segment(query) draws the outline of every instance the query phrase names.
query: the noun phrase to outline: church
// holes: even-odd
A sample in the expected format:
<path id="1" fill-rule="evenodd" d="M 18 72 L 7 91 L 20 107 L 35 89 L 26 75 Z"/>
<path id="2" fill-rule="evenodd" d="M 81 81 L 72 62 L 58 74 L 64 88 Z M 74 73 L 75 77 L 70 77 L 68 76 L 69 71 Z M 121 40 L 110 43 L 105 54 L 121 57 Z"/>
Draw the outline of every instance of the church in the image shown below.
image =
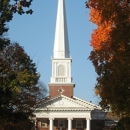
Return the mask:
<path id="1" fill-rule="evenodd" d="M 101 130 L 104 126 L 105 119 L 106 113 L 98 106 L 74 96 L 74 91 L 75 85 L 72 80 L 73 79 L 71 75 L 71 67 L 72 59 L 70 56 L 67 27 L 66 17 L 65 4 L 65 0 L 58 0 L 58 4 L 57 17 L 55 34 L 54 47 L 52 61 L 52 74 L 50 79 L 50 83 L 48 84 L 49 88 L 49 96 L 45 99 L 42 100 L 37 103 L 37 107 L 35 111 L 36 119 L 36 130 Z"/>

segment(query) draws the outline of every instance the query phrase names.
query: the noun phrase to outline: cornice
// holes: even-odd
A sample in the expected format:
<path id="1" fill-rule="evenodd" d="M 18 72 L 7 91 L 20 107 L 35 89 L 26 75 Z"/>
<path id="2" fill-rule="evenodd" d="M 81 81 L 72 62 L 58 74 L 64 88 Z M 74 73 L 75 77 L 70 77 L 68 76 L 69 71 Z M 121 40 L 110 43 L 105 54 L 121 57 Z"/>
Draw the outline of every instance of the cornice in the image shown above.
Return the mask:
<path id="1" fill-rule="evenodd" d="M 72 62 L 72 58 L 55 58 L 51 57 L 51 60 L 71 60 Z"/>
<path id="2" fill-rule="evenodd" d="M 102 108 L 101 107 L 91 103 L 79 98 L 75 96 L 72 97 L 78 102 L 85 105 L 85 106 L 88 105 L 96 109 L 97 109 L 101 110 Z"/>
<path id="3" fill-rule="evenodd" d="M 84 113 L 89 112 L 93 111 L 90 109 L 64 109 L 66 108 L 62 109 L 50 109 L 44 108 L 46 109 L 40 108 L 42 109 L 36 109 L 35 113 L 40 113 L 45 112 L 46 113 L 55 112 L 53 113 L 57 112 L 61 112 L 59 113 L 65 112 L 63 113 L 67 112 L 65 113 L 69 112 L 73 113 L 74 112 L 86 112 Z"/>

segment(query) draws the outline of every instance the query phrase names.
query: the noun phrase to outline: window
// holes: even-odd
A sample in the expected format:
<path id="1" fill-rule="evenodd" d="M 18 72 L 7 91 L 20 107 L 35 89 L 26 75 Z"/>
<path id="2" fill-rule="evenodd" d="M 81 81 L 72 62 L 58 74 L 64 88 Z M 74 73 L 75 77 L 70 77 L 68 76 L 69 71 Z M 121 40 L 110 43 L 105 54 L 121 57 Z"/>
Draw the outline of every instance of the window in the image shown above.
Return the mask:
<path id="1" fill-rule="evenodd" d="M 58 68 L 58 76 L 65 76 L 65 69 L 63 65 L 59 65 Z"/>
<path id="2" fill-rule="evenodd" d="M 47 128 L 47 121 L 45 120 L 43 121 L 41 121 L 41 127 L 46 128 Z"/>
<path id="3" fill-rule="evenodd" d="M 63 127 L 61 128 L 65 127 L 65 123 L 64 120 L 58 120 L 58 127 Z"/>
<path id="4" fill-rule="evenodd" d="M 83 127 L 83 123 L 82 120 L 76 120 L 76 127 L 78 128 L 82 128 Z"/>

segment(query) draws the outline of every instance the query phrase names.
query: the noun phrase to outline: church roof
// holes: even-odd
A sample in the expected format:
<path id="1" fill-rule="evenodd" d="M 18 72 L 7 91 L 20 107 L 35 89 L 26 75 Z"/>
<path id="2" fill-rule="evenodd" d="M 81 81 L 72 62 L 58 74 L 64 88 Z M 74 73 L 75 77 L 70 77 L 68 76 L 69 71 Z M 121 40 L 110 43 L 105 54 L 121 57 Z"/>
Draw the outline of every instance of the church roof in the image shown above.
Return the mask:
<path id="1" fill-rule="evenodd" d="M 45 110 L 47 109 L 51 111 L 73 111 L 71 110 L 76 111 L 88 111 L 97 110 L 101 110 L 101 107 L 98 106 L 86 101 L 81 99 L 74 96 L 73 98 L 68 97 L 64 95 L 60 94 L 61 95 L 58 95 L 50 99 L 49 98 L 44 100 L 39 101 L 37 104 L 37 109 L 35 110 Z"/>
<path id="2" fill-rule="evenodd" d="M 55 118 L 67 118 L 71 117 L 76 118 L 84 118 L 89 119 L 87 118 L 96 119 L 103 119 L 104 121 L 106 113 L 103 111 L 102 111 L 101 107 L 98 106 L 86 101 L 76 97 L 71 98 L 61 94 L 62 95 L 58 95 L 52 98 L 43 99 L 37 103 L 37 107 L 34 113 L 35 113 L 37 118 L 50 118 L 54 117 Z"/>

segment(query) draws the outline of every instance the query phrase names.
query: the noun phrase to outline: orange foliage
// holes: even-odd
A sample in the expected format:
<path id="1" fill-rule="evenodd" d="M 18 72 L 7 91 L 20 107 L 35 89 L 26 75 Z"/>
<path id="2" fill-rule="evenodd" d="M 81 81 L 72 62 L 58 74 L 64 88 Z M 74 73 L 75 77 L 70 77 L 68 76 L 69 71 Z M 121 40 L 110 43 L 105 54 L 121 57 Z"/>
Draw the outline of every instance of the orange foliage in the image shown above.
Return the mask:
<path id="1" fill-rule="evenodd" d="M 95 94 L 98 95 L 100 94 L 100 90 L 97 88 L 95 88 Z"/>
<path id="2" fill-rule="evenodd" d="M 92 8 L 90 14 L 90 21 L 97 25 L 98 27 L 99 28 L 95 29 L 92 35 L 91 46 L 92 46 L 94 50 L 99 50 L 103 47 L 101 46 L 107 44 L 110 38 L 110 34 L 112 29 L 112 23 L 111 21 L 107 21 L 106 23 L 106 21 L 102 22 L 102 18 L 101 13 L 98 12 L 100 11 L 94 8 Z"/>
<path id="3" fill-rule="evenodd" d="M 97 25 L 100 25 L 101 23 L 101 16 L 98 10 L 94 8 L 93 8 L 90 13 L 90 21 Z"/>
<path id="4" fill-rule="evenodd" d="M 100 50 L 101 49 L 103 45 L 110 46 L 105 44 L 108 44 L 108 42 L 110 38 L 110 34 L 112 29 L 111 25 L 102 24 L 96 29 L 95 29 L 92 35 L 91 46 L 92 46 L 94 50 Z"/>
<path id="5" fill-rule="evenodd" d="M 92 0 L 88 0 L 88 3 L 87 1 L 86 5 L 90 10 L 90 21 L 95 24 L 97 25 L 97 30 L 96 28 L 92 34 L 91 46 L 92 46 L 94 50 L 100 50 L 102 47 L 102 45 L 106 45 L 109 46 L 108 43 L 109 45 L 110 34 L 113 29 L 120 20 L 122 21 L 122 18 L 126 18 L 125 17 L 127 18 L 123 20 L 123 22 L 127 22 L 129 26 L 130 18 L 130 13 L 127 12 L 130 12 L 130 8 L 129 1 L 123 0 Z"/>

